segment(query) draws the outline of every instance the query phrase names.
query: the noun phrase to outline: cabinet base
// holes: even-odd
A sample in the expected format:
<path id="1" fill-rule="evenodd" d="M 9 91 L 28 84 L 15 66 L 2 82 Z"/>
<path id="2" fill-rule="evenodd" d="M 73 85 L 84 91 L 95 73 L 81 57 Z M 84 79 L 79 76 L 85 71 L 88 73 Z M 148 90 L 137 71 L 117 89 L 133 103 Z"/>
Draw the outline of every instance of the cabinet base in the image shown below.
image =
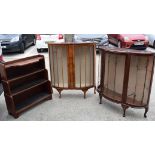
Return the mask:
<path id="1" fill-rule="evenodd" d="M 88 89 L 93 88 L 94 88 L 94 94 L 96 94 L 96 87 L 94 86 L 92 87 L 81 88 L 77 88 L 71 89 L 73 88 L 69 89 L 71 88 L 64 88 L 52 87 L 54 88 L 58 91 L 59 95 L 59 97 L 60 99 L 62 95 L 61 95 L 63 90 L 79 90 L 83 91 L 84 95 L 84 100 L 86 98 L 86 94 L 88 90 Z"/>
<path id="2" fill-rule="evenodd" d="M 127 116 L 126 115 L 126 111 L 130 106 L 127 105 L 122 105 L 123 111 L 123 117 Z M 141 107 L 139 108 L 144 108 L 145 110 L 144 114 L 144 118 L 147 118 L 147 115 L 146 115 L 148 111 L 148 107 Z M 132 107 L 130 108 L 134 108 L 134 107 L 131 106 Z M 135 107 L 135 109 L 136 108 L 138 107 Z"/>
<path id="3" fill-rule="evenodd" d="M 129 108 L 144 108 L 145 110 L 144 114 L 144 118 L 147 118 L 147 113 L 149 108 L 147 107 L 149 106 L 144 106 L 140 107 L 132 106 L 121 103 L 118 104 L 121 104 L 123 111 L 123 112 L 122 116 L 125 117 L 126 117 L 126 110 Z M 99 92 L 99 104 L 102 104 L 102 97 L 103 97 L 107 98 L 105 96 L 100 93 L 102 92 Z M 117 101 L 116 103 L 118 103 Z"/>

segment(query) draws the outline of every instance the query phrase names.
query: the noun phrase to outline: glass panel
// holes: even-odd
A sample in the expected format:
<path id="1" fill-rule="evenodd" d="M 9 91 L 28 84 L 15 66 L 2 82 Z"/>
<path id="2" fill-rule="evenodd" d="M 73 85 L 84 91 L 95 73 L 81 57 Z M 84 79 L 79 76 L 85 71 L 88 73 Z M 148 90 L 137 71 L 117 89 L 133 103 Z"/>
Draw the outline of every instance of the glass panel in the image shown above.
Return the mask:
<path id="1" fill-rule="evenodd" d="M 87 87 L 91 85 L 93 85 L 93 47 L 88 47 L 90 46 L 86 47 L 85 48 L 85 60 L 86 58 L 85 66 L 86 74 L 85 72 L 86 76 L 86 85 Z"/>
<path id="2" fill-rule="evenodd" d="M 67 60 L 67 50 L 66 46 L 50 46 L 50 53 L 51 51 L 50 55 L 51 67 L 52 85 L 59 87 L 68 87 L 68 77 Z"/>
<path id="3" fill-rule="evenodd" d="M 68 87 L 68 69 L 67 56 L 67 48 L 68 47 L 64 46 L 62 48 L 62 59 L 63 63 L 62 61 L 63 65 L 62 63 L 63 69 L 63 73 L 64 83 L 64 87 Z"/>
<path id="4" fill-rule="evenodd" d="M 131 56 L 130 68 L 129 77 L 128 89 L 127 98 L 127 103 L 133 105 L 138 106 L 142 106 L 147 104 L 148 95 L 149 93 L 149 89 L 151 77 L 152 68 L 153 60 L 151 57 L 141 56 Z"/>
<path id="5" fill-rule="evenodd" d="M 116 63 L 117 61 L 116 67 L 115 82 L 115 92 L 116 92 L 122 96 L 123 90 L 124 75 L 125 63 L 125 56 L 123 56 L 117 55 L 116 59 L 117 59 Z"/>
<path id="6" fill-rule="evenodd" d="M 75 62 L 75 87 L 80 87 L 81 75 L 81 52 L 79 51 L 81 51 L 80 47 L 76 46 L 75 46 L 74 50 Z"/>
<path id="7" fill-rule="evenodd" d="M 147 102 L 149 95 L 149 91 L 150 87 L 151 77 L 153 70 L 151 69 L 153 69 L 152 65 L 153 67 L 153 62 L 154 58 L 155 57 L 151 56 L 149 57 L 148 58 L 147 73 L 146 78 L 144 90 L 143 103 L 146 104 L 147 104 Z"/>
<path id="8" fill-rule="evenodd" d="M 58 82 L 59 84 L 58 71 L 58 66 L 57 53 L 57 49 L 58 51 L 57 47 L 53 46 L 53 61 L 54 69 L 53 67 L 54 72 L 55 86 L 59 87 L 57 86 L 59 86 Z"/>
<path id="9" fill-rule="evenodd" d="M 54 85 L 55 85 L 54 71 L 53 69 L 54 65 L 53 60 L 54 59 L 53 56 L 52 46 L 49 46 L 49 54 L 50 64 L 50 68 L 51 80 L 51 84 Z"/>
<path id="10" fill-rule="evenodd" d="M 75 77 L 76 87 L 85 87 L 92 86 L 94 83 L 94 77 L 93 79 L 94 73 L 93 75 L 94 70 L 93 65 L 94 51 L 93 46 L 81 46 L 75 45 L 74 51 L 75 59 Z"/>
<path id="11" fill-rule="evenodd" d="M 104 92 L 105 96 L 109 97 L 109 98 L 119 101 L 123 100 L 122 99 L 123 86 L 124 74 L 125 60 L 125 56 L 121 55 L 114 54 L 110 54 L 106 53 L 105 56 L 105 67 L 104 84 Z"/>
<path id="12" fill-rule="evenodd" d="M 83 46 L 81 46 L 81 51 L 80 52 L 81 58 L 80 56 L 81 62 L 81 87 L 85 87 L 86 77 L 86 63 L 85 65 L 86 59 L 86 53 L 85 49 L 87 49 Z"/>

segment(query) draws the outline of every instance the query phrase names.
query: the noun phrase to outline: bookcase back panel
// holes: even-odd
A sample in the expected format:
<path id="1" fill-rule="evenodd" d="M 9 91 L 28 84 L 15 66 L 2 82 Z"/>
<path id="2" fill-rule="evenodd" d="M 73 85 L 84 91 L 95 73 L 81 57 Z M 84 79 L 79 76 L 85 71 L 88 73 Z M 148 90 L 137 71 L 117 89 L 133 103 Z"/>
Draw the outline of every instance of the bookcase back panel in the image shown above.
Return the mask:
<path id="1" fill-rule="evenodd" d="M 47 70 L 43 70 L 42 72 L 39 72 L 33 75 L 29 76 L 26 78 L 22 78 L 18 80 L 10 82 L 10 88 L 11 92 L 14 92 L 15 89 L 20 90 L 21 87 L 25 88 L 30 87 L 30 86 L 46 80 L 48 76 Z M 24 85 L 27 84 L 26 86 Z"/>
<path id="2" fill-rule="evenodd" d="M 44 60 L 40 58 L 40 59 L 37 60 L 27 65 L 26 63 L 26 65 L 21 63 L 21 66 L 20 63 L 16 64 L 12 64 L 12 66 L 10 65 L 11 66 L 6 66 L 6 70 L 7 78 L 8 80 L 14 78 L 25 75 L 29 73 L 30 73 L 40 70 L 44 68 Z"/>
<path id="3" fill-rule="evenodd" d="M 28 105 L 33 101 L 37 99 L 46 94 L 50 94 L 49 85 L 49 81 L 47 81 L 47 82 L 39 86 L 37 86 L 28 91 L 25 92 L 25 94 L 22 93 L 15 96 L 13 98 L 15 104 L 15 108 L 16 106 L 18 111 L 20 108 L 21 107 L 25 107 L 23 106 Z"/>

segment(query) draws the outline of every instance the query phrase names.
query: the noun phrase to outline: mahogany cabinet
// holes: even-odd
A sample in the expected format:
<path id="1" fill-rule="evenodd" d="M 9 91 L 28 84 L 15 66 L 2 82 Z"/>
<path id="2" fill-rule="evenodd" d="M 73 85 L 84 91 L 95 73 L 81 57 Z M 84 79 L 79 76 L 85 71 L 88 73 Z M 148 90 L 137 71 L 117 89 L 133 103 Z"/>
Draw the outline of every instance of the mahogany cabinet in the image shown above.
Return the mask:
<path id="1" fill-rule="evenodd" d="M 102 96 L 108 99 L 117 103 L 120 103 L 123 109 L 123 114 L 124 118 L 125 116 L 126 109 L 130 107 L 135 108 L 145 108 L 144 118 L 146 115 L 147 111 L 148 113 L 150 95 L 151 91 L 152 80 L 154 68 L 154 54 L 150 52 L 146 51 L 142 51 L 125 49 L 114 48 L 104 47 L 100 47 L 101 57 L 101 64 L 100 79 L 98 89 L 99 94 L 100 98 L 100 102 L 101 104 Z"/>
<path id="2" fill-rule="evenodd" d="M 45 68 L 45 64 L 44 57 L 41 55 L 36 55 L 38 56 L 34 56 L 21 59 L 8 62 L 1 63 L 0 66 L 0 73 L 2 77 L 2 82 L 4 90 L 4 94 L 7 107 L 8 111 L 8 113 L 12 115 L 16 118 L 22 113 L 28 109 L 36 105 L 45 100 L 53 98 L 52 97 L 52 91 L 50 82 L 48 79 L 48 73 L 46 69 Z"/>
<path id="3" fill-rule="evenodd" d="M 60 95 L 59 97 L 61 97 L 61 91 L 65 89 L 71 89 L 82 90 L 84 93 L 84 98 L 86 97 L 86 93 L 88 89 L 94 87 L 94 93 L 96 88 L 95 85 L 95 69 L 96 49 L 96 45 L 93 43 L 72 43 L 74 42 L 68 43 L 52 43 L 48 42 L 49 58 L 51 74 L 51 80 L 53 89 L 54 88 L 56 88 Z"/>

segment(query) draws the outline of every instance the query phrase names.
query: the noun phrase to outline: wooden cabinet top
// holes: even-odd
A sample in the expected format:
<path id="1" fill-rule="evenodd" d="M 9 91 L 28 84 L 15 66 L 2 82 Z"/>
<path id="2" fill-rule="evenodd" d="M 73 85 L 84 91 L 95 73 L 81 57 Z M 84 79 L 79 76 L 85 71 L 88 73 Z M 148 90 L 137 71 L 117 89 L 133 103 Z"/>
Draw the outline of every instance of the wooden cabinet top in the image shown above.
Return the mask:
<path id="1" fill-rule="evenodd" d="M 45 58 L 41 55 L 35 55 L 37 56 L 33 56 L 20 59 L 7 62 L 2 63 L 7 67 L 16 66 L 23 66 L 24 65 L 33 63 L 38 61 L 42 59 L 43 59 Z"/>
<path id="2" fill-rule="evenodd" d="M 96 45 L 96 44 L 92 42 L 93 43 L 89 42 L 90 43 L 82 42 L 81 43 L 75 42 L 67 42 L 57 43 L 50 41 L 52 42 L 46 42 L 47 44 L 52 45 L 85 45 L 89 46 L 90 44 L 90 46 L 95 45 Z"/>
<path id="3" fill-rule="evenodd" d="M 107 52 L 119 54 L 124 54 L 129 55 L 127 54 L 136 55 L 155 55 L 155 53 L 154 53 L 150 51 L 140 50 L 128 49 L 124 48 L 110 47 L 103 46 L 98 48 L 102 51 L 103 50 L 105 52 Z"/>

